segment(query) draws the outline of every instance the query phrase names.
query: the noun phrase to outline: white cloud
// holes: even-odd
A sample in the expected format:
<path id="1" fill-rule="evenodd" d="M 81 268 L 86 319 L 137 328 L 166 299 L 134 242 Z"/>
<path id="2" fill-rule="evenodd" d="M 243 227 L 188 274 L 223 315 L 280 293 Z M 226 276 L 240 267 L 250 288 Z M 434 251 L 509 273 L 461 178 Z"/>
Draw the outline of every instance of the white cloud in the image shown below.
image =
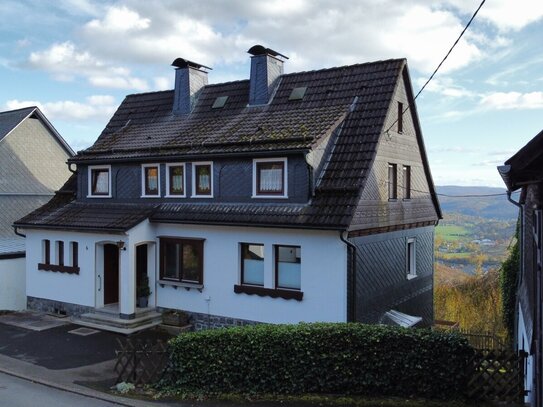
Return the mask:
<path id="1" fill-rule="evenodd" d="M 94 121 L 102 121 L 109 118 L 115 112 L 116 106 L 114 97 L 107 95 L 95 95 L 87 97 L 85 103 L 67 100 L 66 101 L 42 102 L 31 100 L 21 101 L 16 99 L 7 101 L 5 105 L 6 110 L 12 110 L 30 106 L 36 106 L 40 108 L 49 119 L 54 120 L 79 121 L 79 120 Z"/>
<path id="2" fill-rule="evenodd" d="M 155 77 L 154 80 L 154 88 L 157 90 L 168 90 L 173 88 L 173 77 Z"/>
<path id="3" fill-rule="evenodd" d="M 532 92 L 528 93 L 512 92 L 497 92 L 484 95 L 479 104 L 484 108 L 501 110 L 510 109 L 539 109 L 543 108 L 543 92 Z"/>
<path id="4" fill-rule="evenodd" d="M 80 76 L 84 77 L 93 85 L 99 87 L 125 89 L 147 90 L 148 86 L 145 80 L 137 78 L 131 76 L 131 71 L 127 68 L 116 66 L 112 66 L 96 58 L 87 51 L 79 51 L 73 42 L 67 41 L 63 43 L 56 43 L 46 50 L 31 53 L 28 62 L 31 67 L 37 69 L 42 69 L 48 71 L 53 75 L 55 79 L 62 81 L 71 81 Z"/>
<path id="5" fill-rule="evenodd" d="M 107 10 L 106 14 L 102 20 L 94 19 L 85 25 L 92 30 L 99 30 L 114 33 L 143 30 L 149 27 L 150 23 L 150 19 L 141 17 L 138 13 L 124 6 L 118 7 L 113 6 Z"/>
<path id="6" fill-rule="evenodd" d="M 543 2 L 540 0 L 494 0 L 485 2 L 477 17 L 486 20 L 496 26 L 500 31 L 519 30 L 530 24 L 543 19 Z M 476 4 L 471 0 L 449 0 L 449 3 L 457 7 L 463 12 L 471 15 L 475 10 Z"/>
<path id="7" fill-rule="evenodd" d="M 476 95 L 473 91 L 469 90 L 464 87 L 455 84 L 451 77 L 446 77 L 436 78 L 434 77 L 430 83 L 425 87 L 425 92 L 432 92 L 440 94 L 447 97 L 456 98 L 475 97 Z M 419 88 L 423 86 L 427 79 L 421 77 L 416 80 L 417 85 L 419 85 Z"/>

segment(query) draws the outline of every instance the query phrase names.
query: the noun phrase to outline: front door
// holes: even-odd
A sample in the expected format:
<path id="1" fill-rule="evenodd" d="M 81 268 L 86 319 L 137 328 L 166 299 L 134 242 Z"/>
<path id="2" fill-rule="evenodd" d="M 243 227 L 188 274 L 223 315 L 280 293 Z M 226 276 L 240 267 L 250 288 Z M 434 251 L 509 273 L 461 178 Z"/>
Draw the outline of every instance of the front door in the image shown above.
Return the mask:
<path id="1" fill-rule="evenodd" d="M 119 303 L 119 250 L 116 244 L 105 244 L 104 247 L 104 305 L 115 303 Z"/>

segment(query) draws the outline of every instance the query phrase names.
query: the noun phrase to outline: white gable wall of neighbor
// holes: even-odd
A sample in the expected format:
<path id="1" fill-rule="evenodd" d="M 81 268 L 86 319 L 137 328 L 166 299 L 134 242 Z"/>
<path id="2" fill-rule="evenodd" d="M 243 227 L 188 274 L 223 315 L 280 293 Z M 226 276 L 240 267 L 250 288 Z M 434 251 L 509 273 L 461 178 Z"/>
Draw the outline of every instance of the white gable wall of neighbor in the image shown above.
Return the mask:
<path id="1" fill-rule="evenodd" d="M 517 346 L 518 350 L 522 350 L 528 353 L 529 355 L 526 360 L 525 364 L 524 379 L 524 388 L 527 392 L 524 398 L 525 403 L 529 403 L 531 406 L 535 402 L 534 399 L 533 389 L 534 387 L 533 382 L 534 376 L 533 359 L 533 355 L 530 355 L 530 343 L 529 343 L 522 311 L 519 306 L 518 314 L 518 318 L 517 335 L 518 341 Z"/>
<path id="2" fill-rule="evenodd" d="M 51 193 L 60 188 L 68 178 L 70 173 L 66 164 L 69 155 L 39 119 L 27 118 L 0 142 L 0 193 Z"/>
<path id="3" fill-rule="evenodd" d="M 26 309 L 25 276 L 25 257 L 20 258 L 10 259 L 0 259 L 0 310 L 22 310 Z"/>

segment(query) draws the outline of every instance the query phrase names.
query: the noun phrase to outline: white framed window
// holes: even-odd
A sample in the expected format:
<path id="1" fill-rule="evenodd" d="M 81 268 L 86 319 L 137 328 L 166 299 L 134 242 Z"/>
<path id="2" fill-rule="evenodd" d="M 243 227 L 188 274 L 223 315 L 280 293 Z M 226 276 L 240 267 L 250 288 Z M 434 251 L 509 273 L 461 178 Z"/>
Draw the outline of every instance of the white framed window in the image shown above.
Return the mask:
<path id="1" fill-rule="evenodd" d="M 166 163 L 166 198 L 182 198 L 186 197 L 186 178 L 185 163 Z"/>
<path id="2" fill-rule="evenodd" d="M 64 264 L 64 242 L 62 241 L 56 241 L 55 244 L 55 264 L 61 266 L 65 265 Z"/>
<path id="3" fill-rule="evenodd" d="M 241 257 L 241 284 L 244 285 L 264 286 L 264 245 L 259 243 L 240 243 Z"/>
<path id="4" fill-rule="evenodd" d="M 213 198 L 213 162 L 209 161 L 210 162 L 198 162 L 192 163 L 192 193 L 191 197 L 198 198 Z"/>
<path id="5" fill-rule="evenodd" d="M 274 245 L 275 263 L 275 287 L 281 289 L 301 290 L 301 246 Z"/>
<path id="6" fill-rule="evenodd" d="M 95 166 L 88 166 L 88 193 L 87 197 L 92 198 L 111 198 L 111 165 L 97 165 Z"/>
<path id="7" fill-rule="evenodd" d="M 51 264 L 50 249 L 50 241 L 49 239 L 46 239 L 42 240 L 42 263 L 47 265 Z"/>
<path id="8" fill-rule="evenodd" d="M 143 164 L 141 168 L 142 168 L 142 193 L 141 197 L 145 198 L 150 197 L 155 198 L 160 196 L 160 164 Z"/>
<path id="9" fill-rule="evenodd" d="M 78 248 L 79 246 L 78 242 L 74 241 L 72 241 L 68 244 L 70 245 L 69 256 L 69 265 L 72 267 L 78 267 L 79 263 L 79 252 Z"/>
<path id="10" fill-rule="evenodd" d="M 406 269 L 407 279 L 411 279 L 417 276 L 416 267 L 416 238 L 407 238 L 406 255 Z"/>
<path id="11" fill-rule="evenodd" d="M 288 193 L 287 181 L 288 179 L 288 171 L 287 158 L 267 158 L 263 159 L 253 159 L 253 188 L 252 198 L 288 198 Z"/>

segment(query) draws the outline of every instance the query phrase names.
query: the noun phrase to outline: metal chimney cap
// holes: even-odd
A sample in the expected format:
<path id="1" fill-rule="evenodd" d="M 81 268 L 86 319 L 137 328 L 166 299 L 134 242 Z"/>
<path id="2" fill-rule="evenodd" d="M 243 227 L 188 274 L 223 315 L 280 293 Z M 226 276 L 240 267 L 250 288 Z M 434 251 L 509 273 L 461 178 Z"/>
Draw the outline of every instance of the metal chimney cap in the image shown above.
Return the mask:
<path id="1" fill-rule="evenodd" d="M 197 69 L 199 69 L 203 68 L 208 70 L 212 70 L 212 68 L 206 66 L 198 63 L 181 58 L 177 58 L 172 62 L 171 66 L 173 66 L 177 68 L 185 68 L 189 67 Z"/>
<path id="2" fill-rule="evenodd" d="M 258 44 L 253 46 L 246 52 L 254 56 L 261 55 L 270 55 L 276 57 L 280 56 L 281 57 L 286 59 L 290 59 L 288 57 L 278 52 Z"/>

